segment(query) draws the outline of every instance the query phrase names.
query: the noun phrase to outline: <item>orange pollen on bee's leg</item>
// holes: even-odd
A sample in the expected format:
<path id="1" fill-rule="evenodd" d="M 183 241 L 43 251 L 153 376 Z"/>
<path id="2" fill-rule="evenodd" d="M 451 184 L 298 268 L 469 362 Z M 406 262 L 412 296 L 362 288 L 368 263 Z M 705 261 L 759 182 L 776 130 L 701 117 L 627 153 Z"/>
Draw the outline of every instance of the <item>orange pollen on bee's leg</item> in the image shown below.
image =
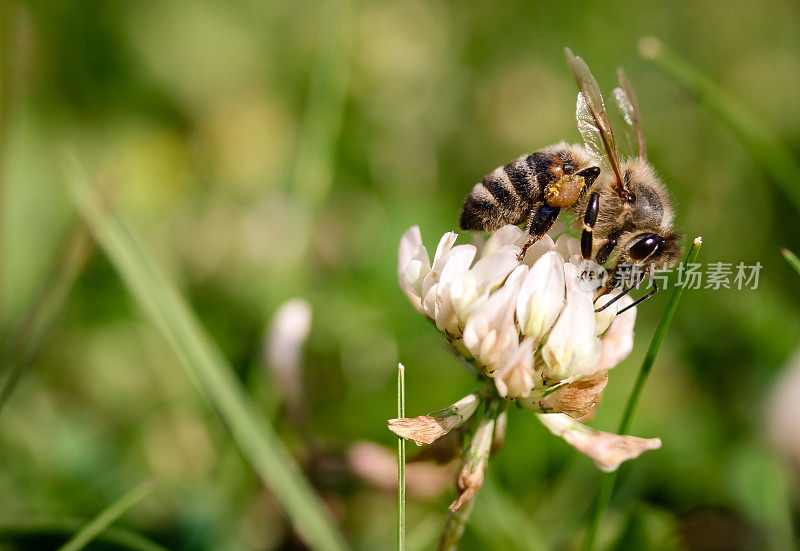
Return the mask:
<path id="1" fill-rule="evenodd" d="M 562 177 L 559 181 L 552 184 L 545 190 L 545 197 L 546 201 L 550 206 L 557 207 L 569 207 L 575 204 L 579 197 L 582 185 L 568 177 Z"/>

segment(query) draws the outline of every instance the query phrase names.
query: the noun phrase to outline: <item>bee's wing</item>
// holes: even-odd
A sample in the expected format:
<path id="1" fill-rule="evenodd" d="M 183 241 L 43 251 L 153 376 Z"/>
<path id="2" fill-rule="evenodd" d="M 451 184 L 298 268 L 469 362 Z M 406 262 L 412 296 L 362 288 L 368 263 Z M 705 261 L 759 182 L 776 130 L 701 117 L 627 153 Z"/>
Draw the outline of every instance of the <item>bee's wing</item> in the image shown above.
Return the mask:
<path id="1" fill-rule="evenodd" d="M 588 105 L 588 101 L 584 92 L 578 92 L 576 106 L 576 119 L 579 132 L 584 142 L 587 152 L 596 159 L 602 162 L 605 169 L 609 170 L 611 169 L 601 136 L 601 132 L 597 125 Z"/>
<path id="2" fill-rule="evenodd" d="M 613 94 L 616 103 L 622 117 L 626 123 L 632 130 L 636 138 L 637 150 L 638 157 L 646 160 L 646 144 L 644 134 L 642 129 L 637 98 L 629 80 L 621 68 L 618 71 L 620 87 L 614 89 Z"/>
<path id="3" fill-rule="evenodd" d="M 617 138 L 618 154 L 620 158 L 624 158 L 639 157 L 637 141 L 633 127 L 633 108 L 627 95 L 619 86 L 612 91 L 612 95 L 615 103 L 618 109 L 614 113 L 618 116 L 612 121 L 616 124 L 621 124 L 624 130 L 621 137 L 618 132 Z"/>
<path id="4" fill-rule="evenodd" d="M 626 198 L 631 194 L 622 176 L 617 154 L 617 146 L 605 107 L 603 99 L 596 81 L 585 62 L 579 57 L 575 56 L 570 49 L 565 48 L 566 57 L 580 89 L 577 112 L 578 127 L 590 153 L 594 154 L 596 149 L 598 158 L 605 160 L 608 166 L 613 172 L 617 181 L 617 190 L 621 197 Z M 600 150 L 600 143 L 605 153 Z"/>

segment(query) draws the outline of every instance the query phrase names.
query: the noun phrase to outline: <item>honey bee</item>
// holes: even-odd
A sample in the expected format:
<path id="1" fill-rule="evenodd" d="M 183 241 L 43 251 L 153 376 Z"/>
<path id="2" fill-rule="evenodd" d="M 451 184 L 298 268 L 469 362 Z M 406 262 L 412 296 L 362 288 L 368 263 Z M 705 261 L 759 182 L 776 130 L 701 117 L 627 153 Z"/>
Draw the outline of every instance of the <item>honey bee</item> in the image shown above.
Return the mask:
<path id="1" fill-rule="evenodd" d="M 615 138 L 598 85 L 584 61 L 566 48 L 566 57 L 579 86 L 576 116 L 579 131 L 586 145 L 560 143 L 521 157 L 495 170 L 474 186 L 463 205 L 460 216 L 461 230 L 493 231 L 507 224 L 525 224 L 529 238 L 519 255 L 521 261 L 530 245 L 550 231 L 562 208 L 575 212 L 575 229 L 581 230 L 581 255 L 599 264 L 611 263 L 610 276 L 597 297 L 622 287 L 621 292 L 596 311 L 603 310 L 636 287 L 641 280 L 658 268 L 665 269 L 675 265 L 681 256 L 680 235 L 672 229 L 673 213 L 669 196 L 646 158 L 646 145 L 641 125 L 636 97 L 624 72 L 619 70 L 620 87 L 614 90 L 614 97 L 624 120 L 636 138 L 637 154 L 620 162 Z M 626 309 L 652 296 L 658 289 L 653 279 L 653 289 Z"/>

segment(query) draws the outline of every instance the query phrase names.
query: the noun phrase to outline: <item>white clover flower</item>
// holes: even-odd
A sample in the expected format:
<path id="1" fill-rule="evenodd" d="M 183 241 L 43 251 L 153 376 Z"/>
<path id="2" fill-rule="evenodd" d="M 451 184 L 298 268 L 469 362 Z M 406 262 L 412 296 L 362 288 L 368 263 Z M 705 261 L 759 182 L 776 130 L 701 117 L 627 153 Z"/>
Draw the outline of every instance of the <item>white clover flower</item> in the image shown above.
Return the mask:
<path id="1" fill-rule="evenodd" d="M 516 311 L 517 318 L 521 332 L 526 336 L 532 338 L 534 342 L 540 342 L 553 326 L 558 318 L 565 304 L 565 281 L 563 257 L 557 252 L 553 250 L 544 254 L 535 262 L 525 278 L 518 296 Z"/>
<path id="2" fill-rule="evenodd" d="M 492 375 L 496 370 L 501 368 L 516 351 L 519 346 L 519 333 L 514 321 L 514 314 L 517 295 L 523 279 L 528 269 L 527 266 L 518 266 L 508 277 L 507 281 L 484 302 L 474 309 L 467 320 L 463 338 L 464 345 L 485 368 L 487 374 Z"/>
<path id="3" fill-rule="evenodd" d="M 456 347 L 472 356 L 487 376 L 504 373 L 497 389 L 503 394 L 510 391 L 506 382 L 513 380 L 509 366 L 514 365 L 514 390 L 508 397 L 526 397 L 534 388 L 519 388 L 519 384 L 536 383 L 550 387 L 609 369 L 626 357 L 631 348 L 635 308 L 630 309 L 615 323 L 617 311 L 632 303 L 626 296 L 604 310 L 595 314 L 595 308 L 604 304 L 616 295 L 612 293 L 600 297 L 595 304 L 592 289 L 582 282 L 578 241 L 564 233 L 555 241 L 548 235 L 530 247 L 522 263 L 516 258 L 527 237 L 518 227 L 510 225 L 497 230 L 485 243 L 456 245 L 457 234 L 449 231 L 440 239 L 432 264 L 422 243 L 418 226 L 412 228 L 402 237 L 398 259 L 398 275 L 401 287 L 414 306 L 432 320 Z"/>
<path id="4" fill-rule="evenodd" d="M 488 301 L 490 293 L 502 285 L 509 275 L 519 264 L 516 257 L 520 249 L 512 245 L 507 245 L 495 252 L 486 253 L 487 247 L 483 247 L 481 257 L 471 269 L 463 271 L 450 288 L 450 296 L 453 304 L 461 327 L 465 327 L 467 318 L 476 310 Z"/>
<path id="5" fill-rule="evenodd" d="M 602 347 L 600 339 L 595 336 L 596 322 L 592 292 L 582 289 L 578 268 L 568 262 L 564 267 L 567 291 L 566 304 L 550 333 L 542 349 L 542 355 L 547 367 L 544 374 L 548 380 L 562 380 L 591 374 L 590 370 L 600 358 Z"/>
<path id="6" fill-rule="evenodd" d="M 594 372 L 611 369 L 627 357 L 633 349 L 633 339 L 636 316 L 636 307 L 627 310 L 620 315 L 615 314 L 613 320 L 601 338 L 602 346 L 601 355 L 597 363 L 590 371 Z M 621 310 L 632 304 L 634 300 L 627 296 L 623 296 L 614 305 L 606 310 L 610 310 L 615 307 Z M 598 306 L 603 303 L 597 301 Z"/>
<path id="7" fill-rule="evenodd" d="M 500 396 L 507 398 L 525 398 L 529 397 L 534 386 L 537 375 L 534 369 L 534 340 L 530 338 L 525 338 L 500 371 L 495 374 L 495 384 Z"/>
<path id="8" fill-rule="evenodd" d="M 402 236 L 398 254 L 398 280 L 401 288 L 412 304 L 420 313 L 425 313 L 421 302 L 423 281 L 430 271 L 431 267 L 427 251 L 422 243 L 420 231 L 418 226 L 413 226 Z"/>
<path id="9" fill-rule="evenodd" d="M 598 287 L 586 279 L 589 272 L 595 278 L 603 267 L 581 260 L 578 240 L 562 233 L 554 242 L 550 234 L 533 244 L 521 262 L 517 258 L 528 236 L 516 226 L 504 226 L 483 243 L 456 245 L 457 234 L 448 231 L 440 240 L 431 264 L 417 227 L 412 228 L 402 237 L 398 259 L 398 276 L 401 288 L 415 308 L 433 321 L 457 352 L 476 365 L 480 375 L 493 384 L 491 395 L 485 390 L 472 394 L 444 410 L 424 416 L 391 420 L 390 428 L 400 436 L 422 443 L 431 443 L 471 417 L 481 400 L 496 407 L 496 400 L 518 400 L 522 407 L 535 411 L 550 430 L 593 459 L 602 470 L 614 470 L 620 462 L 659 446 L 661 441 L 597 432 L 572 420 L 590 413 L 606 384 L 608 371 L 629 355 L 632 348 L 636 308 L 630 308 L 618 317 L 617 312 L 633 303 L 627 295 L 599 313 L 594 310 L 617 296 L 618 291 L 598 297 Z M 480 487 L 479 481 L 460 489 Z"/>
<path id="10" fill-rule="evenodd" d="M 511 225 L 506 225 L 491 235 L 481 249 L 481 256 L 485 256 L 497 252 L 504 247 L 510 245 L 518 245 L 520 241 L 525 238 L 523 231 L 519 227 Z"/>

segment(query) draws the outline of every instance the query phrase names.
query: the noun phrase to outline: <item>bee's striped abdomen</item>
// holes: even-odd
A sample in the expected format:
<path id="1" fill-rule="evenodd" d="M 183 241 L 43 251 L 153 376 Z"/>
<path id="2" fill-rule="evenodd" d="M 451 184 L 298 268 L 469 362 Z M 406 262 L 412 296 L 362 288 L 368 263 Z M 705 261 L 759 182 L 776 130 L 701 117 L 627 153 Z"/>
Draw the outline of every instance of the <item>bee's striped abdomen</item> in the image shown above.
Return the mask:
<path id="1" fill-rule="evenodd" d="M 532 160 L 535 156 L 541 154 L 534 154 L 522 157 L 510 163 L 503 167 L 508 177 L 518 196 L 528 203 L 532 203 L 539 194 L 539 186 L 536 174 Z"/>
<path id="2" fill-rule="evenodd" d="M 537 181 L 534 158 L 541 153 L 521 157 L 511 163 L 496 169 L 475 186 L 463 205 L 460 218 L 460 226 L 462 230 L 494 231 L 507 224 L 519 224 L 526 219 L 533 205 L 537 201 L 540 194 L 540 187 Z"/>

